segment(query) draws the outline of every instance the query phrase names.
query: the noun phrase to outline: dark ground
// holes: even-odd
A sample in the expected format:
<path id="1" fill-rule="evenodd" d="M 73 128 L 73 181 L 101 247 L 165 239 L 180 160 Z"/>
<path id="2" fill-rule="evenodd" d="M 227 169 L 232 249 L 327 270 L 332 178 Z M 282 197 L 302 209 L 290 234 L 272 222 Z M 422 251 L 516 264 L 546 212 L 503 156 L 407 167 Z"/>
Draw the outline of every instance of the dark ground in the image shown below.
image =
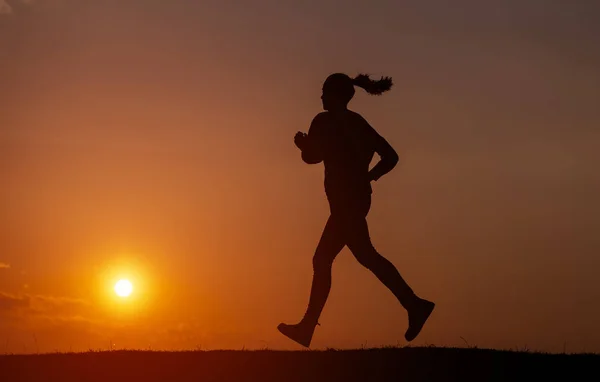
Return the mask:
<path id="1" fill-rule="evenodd" d="M 31 355 L 10 355 L 0 356 L 0 381 L 59 381 L 63 382 L 98 381 L 109 382 L 168 381 L 360 381 L 544 381 L 549 379 L 564 381 L 600 381 L 600 355 L 563 355 L 471 349 L 431 348 L 392 348 L 384 349 L 309 351 L 216 351 L 174 352 L 117 351 L 59 354 Z"/>

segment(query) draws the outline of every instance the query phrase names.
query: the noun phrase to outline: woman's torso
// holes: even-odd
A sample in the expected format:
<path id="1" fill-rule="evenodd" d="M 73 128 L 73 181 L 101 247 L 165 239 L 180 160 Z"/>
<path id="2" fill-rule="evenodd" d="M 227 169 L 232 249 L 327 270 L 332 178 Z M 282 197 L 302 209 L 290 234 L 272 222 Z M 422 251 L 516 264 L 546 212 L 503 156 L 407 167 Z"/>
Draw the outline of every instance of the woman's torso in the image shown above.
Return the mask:
<path id="1" fill-rule="evenodd" d="M 369 177 L 369 167 L 374 155 L 375 151 L 371 136 L 363 118 L 354 112 L 348 110 L 343 112 L 328 112 L 324 125 L 323 146 L 325 173 L 325 189 L 328 197 L 333 198 L 364 197 L 372 193 Z"/>

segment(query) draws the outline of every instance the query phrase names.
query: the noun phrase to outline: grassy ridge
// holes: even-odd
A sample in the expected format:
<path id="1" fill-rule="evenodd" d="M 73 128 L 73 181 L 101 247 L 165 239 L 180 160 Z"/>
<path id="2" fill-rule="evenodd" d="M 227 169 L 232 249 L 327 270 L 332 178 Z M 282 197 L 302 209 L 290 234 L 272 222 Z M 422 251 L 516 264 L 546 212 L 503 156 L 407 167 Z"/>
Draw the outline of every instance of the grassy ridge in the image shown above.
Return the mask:
<path id="1" fill-rule="evenodd" d="M 310 351 L 207 351 L 179 352 L 117 351 L 59 354 L 29 355 L 10 355 L 0 356 L 0 381 L 60 381 L 64 382 L 97 381 L 107 382 L 162 381 L 328 381 L 525 381 L 558 380 L 565 381 L 600 381 L 600 355 L 564 355 L 472 349 L 432 348 L 388 348 L 380 349 Z"/>

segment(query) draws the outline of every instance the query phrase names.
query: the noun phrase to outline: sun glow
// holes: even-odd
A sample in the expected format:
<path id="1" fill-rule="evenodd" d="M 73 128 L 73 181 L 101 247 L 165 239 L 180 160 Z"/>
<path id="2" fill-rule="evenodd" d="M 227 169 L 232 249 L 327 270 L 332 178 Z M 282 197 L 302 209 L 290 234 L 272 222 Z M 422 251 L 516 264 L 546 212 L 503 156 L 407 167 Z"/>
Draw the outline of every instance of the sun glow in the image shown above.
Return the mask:
<path id="1" fill-rule="evenodd" d="M 115 284 L 114 289 L 115 293 L 119 296 L 124 298 L 130 296 L 133 290 L 133 286 L 131 282 L 129 280 L 125 279 L 121 279 Z"/>

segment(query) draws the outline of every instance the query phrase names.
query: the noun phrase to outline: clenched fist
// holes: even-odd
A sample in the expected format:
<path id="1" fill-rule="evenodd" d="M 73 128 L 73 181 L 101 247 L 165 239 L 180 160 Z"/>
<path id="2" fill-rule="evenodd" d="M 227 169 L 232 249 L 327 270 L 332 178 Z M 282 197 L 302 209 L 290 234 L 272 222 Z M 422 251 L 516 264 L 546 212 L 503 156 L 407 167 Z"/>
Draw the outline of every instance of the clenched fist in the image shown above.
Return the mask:
<path id="1" fill-rule="evenodd" d="M 297 132 L 294 138 L 294 142 L 297 147 L 301 150 L 303 149 L 306 141 L 307 135 L 306 133 L 301 132 Z"/>

